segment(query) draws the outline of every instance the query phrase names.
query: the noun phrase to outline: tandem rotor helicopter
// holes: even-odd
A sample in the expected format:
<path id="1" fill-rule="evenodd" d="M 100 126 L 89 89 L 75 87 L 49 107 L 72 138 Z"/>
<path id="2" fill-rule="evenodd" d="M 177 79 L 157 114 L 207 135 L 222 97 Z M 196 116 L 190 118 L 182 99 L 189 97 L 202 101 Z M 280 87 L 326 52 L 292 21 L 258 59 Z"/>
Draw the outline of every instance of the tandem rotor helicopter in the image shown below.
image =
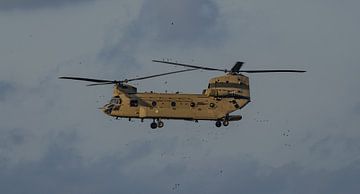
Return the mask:
<path id="1" fill-rule="evenodd" d="M 168 119 L 172 119 L 193 121 L 197 122 L 201 120 L 215 121 L 215 127 L 228 126 L 230 121 L 238 121 L 242 119 L 242 115 L 229 115 L 235 111 L 241 109 L 250 102 L 249 82 L 249 78 L 241 73 L 266 73 L 281 72 L 302 73 L 307 71 L 297 70 L 240 70 L 245 62 L 237 62 L 230 70 L 226 69 L 221 69 L 167 61 L 153 60 L 153 62 L 161 63 L 178 66 L 186 67 L 187 69 L 131 79 L 119 80 L 107 80 L 78 77 L 59 77 L 59 79 L 65 79 L 92 82 L 89 86 L 105 85 L 114 84 L 113 95 L 109 103 L 105 105 L 101 108 L 104 113 L 115 118 L 128 118 L 129 120 L 135 118 L 143 120 L 148 119 L 152 120 L 150 127 L 153 129 L 158 128 L 162 128 L 164 124 L 163 120 Z M 201 94 L 166 93 L 144 92 L 138 92 L 136 87 L 128 84 L 130 82 L 179 73 L 197 70 L 197 69 L 212 71 L 217 71 L 224 72 L 226 75 L 210 78 L 208 86 Z"/>

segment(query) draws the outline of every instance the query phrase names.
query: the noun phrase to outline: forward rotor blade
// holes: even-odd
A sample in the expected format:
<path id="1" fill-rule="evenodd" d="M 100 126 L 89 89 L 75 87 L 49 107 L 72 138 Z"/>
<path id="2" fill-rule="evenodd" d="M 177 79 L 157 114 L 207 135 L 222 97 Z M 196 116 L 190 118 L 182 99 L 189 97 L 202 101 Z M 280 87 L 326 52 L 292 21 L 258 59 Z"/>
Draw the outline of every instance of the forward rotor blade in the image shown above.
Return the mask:
<path id="1" fill-rule="evenodd" d="M 93 79 L 89 78 L 75 77 L 59 77 L 59 79 L 65 79 L 74 80 L 85 81 L 99 83 L 115 83 L 116 81 L 109 80 Z"/>
<path id="2" fill-rule="evenodd" d="M 303 73 L 307 71 L 299 70 L 241 70 L 238 72 L 253 73 L 274 73 L 279 72 L 294 73 Z"/>
<path id="3" fill-rule="evenodd" d="M 229 70 L 223 69 L 212 68 L 208 67 L 200 66 L 192 65 L 180 63 L 168 62 L 166 61 L 152 60 L 154 62 L 168 64 L 178 66 L 188 67 L 193 68 L 207 70 L 214 71 L 229 72 Z"/>
<path id="4" fill-rule="evenodd" d="M 187 69 L 183 70 L 176 71 L 165 73 L 159 74 L 148 76 L 136 78 L 131 79 L 127 79 L 122 82 L 126 82 L 125 83 L 127 82 L 141 80 L 152 78 L 157 77 L 168 75 L 173 74 L 184 72 L 198 70 L 196 69 Z"/>
<path id="5" fill-rule="evenodd" d="M 102 85 L 117 84 L 126 83 L 132 81 L 142 80 L 151 78 L 163 76 L 173 74 L 184 72 L 198 70 L 196 69 L 184 69 L 186 70 L 182 70 L 170 72 L 159 74 L 148 76 L 136 78 L 131 79 L 127 79 L 119 81 L 113 80 L 115 81 L 107 80 L 95 79 L 79 77 L 59 77 L 59 79 L 65 79 L 74 80 L 92 82 L 96 82 L 92 84 L 88 84 L 87 86 L 97 86 Z"/>

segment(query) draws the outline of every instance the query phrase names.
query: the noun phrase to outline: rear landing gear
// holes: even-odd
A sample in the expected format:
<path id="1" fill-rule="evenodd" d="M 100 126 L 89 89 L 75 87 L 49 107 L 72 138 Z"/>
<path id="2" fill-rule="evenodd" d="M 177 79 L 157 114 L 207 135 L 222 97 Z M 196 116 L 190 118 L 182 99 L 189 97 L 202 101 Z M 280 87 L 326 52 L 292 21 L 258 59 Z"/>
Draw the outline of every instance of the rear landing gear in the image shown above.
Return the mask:
<path id="1" fill-rule="evenodd" d="M 155 119 L 153 119 L 153 121 L 150 126 L 152 129 L 156 129 L 158 126 L 158 125 L 155 121 Z"/>
<path id="2" fill-rule="evenodd" d="M 156 122 L 154 118 L 153 121 L 150 126 L 152 129 L 161 128 L 164 126 L 164 122 L 163 122 L 159 119 L 156 120 Z"/>
<path id="3" fill-rule="evenodd" d="M 217 127 L 221 127 L 222 125 L 226 127 L 227 126 L 229 125 L 229 121 L 228 120 L 224 120 L 222 123 L 221 120 L 217 120 L 219 121 L 216 121 L 215 126 Z"/>
<path id="4" fill-rule="evenodd" d="M 219 121 L 216 121 L 215 125 L 217 126 L 215 127 L 221 127 L 222 124 L 221 121 L 217 120 Z"/>
<path id="5" fill-rule="evenodd" d="M 223 123 L 224 126 L 228 126 L 229 125 L 229 121 L 228 120 L 224 120 Z"/>
<path id="6" fill-rule="evenodd" d="M 158 126 L 158 124 L 156 122 L 152 122 L 150 126 L 152 129 L 156 129 Z"/>
<path id="7" fill-rule="evenodd" d="M 161 128 L 164 126 L 164 122 L 163 122 L 159 120 L 158 123 L 158 127 Z"/>

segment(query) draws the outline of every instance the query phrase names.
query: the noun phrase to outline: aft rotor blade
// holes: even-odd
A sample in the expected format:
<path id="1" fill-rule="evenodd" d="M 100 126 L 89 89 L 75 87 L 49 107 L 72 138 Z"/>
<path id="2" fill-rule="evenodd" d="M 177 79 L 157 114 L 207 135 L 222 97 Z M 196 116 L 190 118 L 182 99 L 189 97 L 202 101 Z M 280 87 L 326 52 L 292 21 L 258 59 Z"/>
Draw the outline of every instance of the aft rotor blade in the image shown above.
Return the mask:
<path id="1" fill-rule="evenodd" d="M 104 85 L 108 85 L 117 83 L 121 83 L 119 82 L 107 82 L 105 83 L 101 83 L 89 84 L 85 86 L 95 86 Z"/>
<path id="2" fill-rule="evenodd" d="M 109 80 L 93 79 L 89 78 L 77 77 L 59 77 L 59 79 L 65 79 L 74 80 L 85 81 L 99 83 L 115 83 L 116 81 Z"/>
<path id="3" fill-rule="evenodd" d="M 241 70 L 238 72 L 253 73 L 274 73 L 278 72 L 293 73 L 303 73 L 307 71 L 299 70 Z"/>
<path id="4" fill-rule="evenodd" d="M 157 77 L 168 75 L 173 74 L 184 72 L 198 70 L 196 69 L 187 69 L 183 70 L 176 71 L 165 73 L 159 74 L 148 76 L 136 78 L 131 79 L 127 79 L 122 82 L 127 82 L 141 80 L 152 78 Z"/>
<path id="5" fill-rule="evenodd" d="M 214 71 L 229 72 L 229 70 L 224 69 L 220 69 L 207 67 L 194 65 L 179 63 L 165 61 L 153 60 L 152 61 L 154 62 L 168 64 L 178 66 L 188 67 L 193 68 L 207 70 Z"/>

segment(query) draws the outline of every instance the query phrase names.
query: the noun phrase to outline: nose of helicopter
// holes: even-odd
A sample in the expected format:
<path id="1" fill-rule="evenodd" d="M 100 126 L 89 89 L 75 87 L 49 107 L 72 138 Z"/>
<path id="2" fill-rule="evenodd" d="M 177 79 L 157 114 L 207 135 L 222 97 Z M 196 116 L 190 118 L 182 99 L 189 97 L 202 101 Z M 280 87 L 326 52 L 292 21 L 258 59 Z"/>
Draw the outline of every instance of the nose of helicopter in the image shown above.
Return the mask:
<path id="1" fill-rule="evenodd" d="M 104 106 L 99 108 L 101 111 L 108 115 L 111 115 L 111 113 L 113 106 L 109 104 L 108 104 L 104 105 Z"/>

